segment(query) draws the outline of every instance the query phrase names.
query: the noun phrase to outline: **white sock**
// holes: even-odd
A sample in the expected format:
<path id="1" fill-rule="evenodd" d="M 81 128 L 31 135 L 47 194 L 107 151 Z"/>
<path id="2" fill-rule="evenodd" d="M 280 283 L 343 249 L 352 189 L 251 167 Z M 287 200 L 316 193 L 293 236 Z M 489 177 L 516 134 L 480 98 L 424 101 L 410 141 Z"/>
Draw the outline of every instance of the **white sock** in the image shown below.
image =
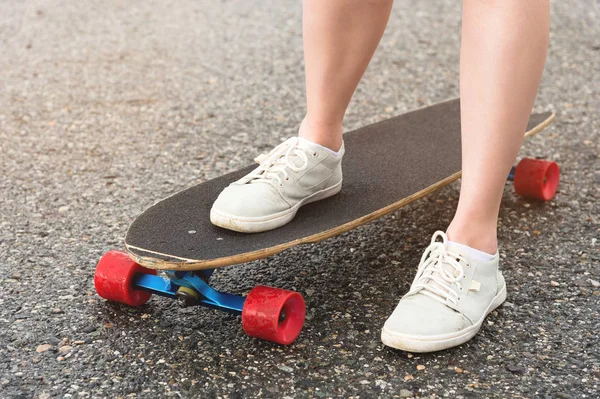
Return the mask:
<path id="1" fill-rule="evenodd" d="M 448 241 L 448 246 L 451 251 L 456 252 L 465 256 L 471 259 L 483 262 L 487 262 L 492 260 L 498 255 L 498 251 L 494 254 L 490 254 L 456 242 Z"/>
<path id="2" fill-rule="evenodd" d="M 327 147 L 321 145 L 305 138 L 301 137 L 299 137 L 299 139 L 313 146 L 319 147 L 320 148 L 328 152 L 332 155 L 336 157 L 339 157 L 340 155 L 339 151 L 337 152 Z"/>

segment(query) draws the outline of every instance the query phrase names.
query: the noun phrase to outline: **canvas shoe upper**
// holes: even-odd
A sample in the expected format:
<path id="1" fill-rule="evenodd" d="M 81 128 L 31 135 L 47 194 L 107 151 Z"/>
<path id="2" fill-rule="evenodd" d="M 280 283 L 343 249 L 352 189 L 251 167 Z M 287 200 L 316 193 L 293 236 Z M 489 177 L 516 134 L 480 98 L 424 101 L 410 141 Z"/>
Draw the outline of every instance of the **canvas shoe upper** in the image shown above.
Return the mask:
<path id="1" fill-rule="evenodd" d="M 445 349 L 462 344 L 472 338 L 479 330 L 486 316 L 506 299 L 506 285 L 499 267 L 499 257 L 497 253 L 490 261 L 479 261 L 465 256 L 449 243 L 445 233 L 438 231 L 433 236 L 430 244 L 423 254 L 415 277 L 409 291 L 400 301 L 392 314 L 385 323 L 381 336 L 383 343 L 388 346 L 412 352 L 429 352 Z"/>
<path id="2" fill-rule="evenodd" d="M 212 223 L 221 227 L 242 232 L 257 232 L 269 230 L 287 224 L 294 216 L 301 205 L 337 194 L 341 190 L 342 178 L 341 162 L 344 151 L 344 146 L 336 153 L 326 148 L 299 137 L 293 137 L 280 144 L 267 154 L 262 154 L 254 160 L 260 165 L 248 174 L 224 189 L 213 204 L 210 215 Z"/>

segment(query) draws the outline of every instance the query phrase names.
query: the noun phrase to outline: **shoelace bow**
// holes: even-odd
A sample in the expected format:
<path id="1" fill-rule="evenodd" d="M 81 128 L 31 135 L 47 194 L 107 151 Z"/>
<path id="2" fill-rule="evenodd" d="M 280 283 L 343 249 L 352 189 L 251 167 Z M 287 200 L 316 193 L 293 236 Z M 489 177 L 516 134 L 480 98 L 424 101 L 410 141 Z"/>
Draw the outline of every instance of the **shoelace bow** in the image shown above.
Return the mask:
<path id="1" fill-rule="evenodd" d="M 300 140 L 296 137 L 294 137 L 276 147 L 269 153 L 260 155 L 253 160 L 261 165 L 251 174 L 249 183 L 262 182 L 271 182 L 274 178 L 280 186 L 283 184 L 282 175 L 285 180 L 289 180 L 288 169 L 297 172 L 304 170 L 308 165 L 308 161 L 307 152 L 311 151 L 299 146 Z M 298 156 L 302 161 L 302 165 L 298 167 L 294 164 L 292 160 L 294 156 Z M 312 153 L 313 157 L 316 154 Z"/>
<path id="2" fill-rule="evenodd" d="M 463 266 L 460 262 L 467 263 L 465 259 L 458 254 L 452 252 L 447 249 L 447 237 L 445 233 L 438 231 L 433 236 L 430 244 L 423 254 L 414 280 L 409 294 L 420 292 L 444 304 L 450 303 L 454 305 L 458 305 L 459 294 L 456 289 L 460 287 L 459 281 L 466 277 Z M 438 241 L 439 237 L 443 241 Z"/>

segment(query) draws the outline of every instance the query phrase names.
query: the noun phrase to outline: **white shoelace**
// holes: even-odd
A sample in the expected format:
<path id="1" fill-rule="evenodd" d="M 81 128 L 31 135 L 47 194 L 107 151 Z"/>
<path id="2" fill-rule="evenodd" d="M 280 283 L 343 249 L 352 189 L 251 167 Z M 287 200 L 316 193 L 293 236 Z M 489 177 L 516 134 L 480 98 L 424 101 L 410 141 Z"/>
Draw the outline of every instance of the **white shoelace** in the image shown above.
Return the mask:
<path id="1" fill-rule="evenodd" d="M 266 154 L 262 154 L 255 158 L 255 161 L 261 165 L 253 171 L 250 177 L 249 183 L 264 182 L 271 182 L 274 178 L 280 186 L 284 184 L 282 179 L 289 180 L 288 170 L 296 172 L 304 170 L 308 165 L 308 153 L 315 157 L 316 153 L 312 152 L 307 148 L 300 146 L 300 140 L 297 136 L 287 140 L 273 149 L 272 151 Z M 296 166 L 293 161 L 294 157 L 299 157 L 302 161 L 302 166 Z"/>
<path id="2" fill-rule="evenodd" d="M 459 281 L 466 277 L 462 263 L 467 264 L 467 262 L 461 255 L 449 251 L 447 247 L 448 238 L 444 232 L 437 231 L 433 236 L 430 244 L 423 254 L 414 280 L 408 295 L 420 292 L 444 304 L 458 305 L 459 295 L 457 291 L 461 289 Z M 438 241 L 439 237 L 443 241 Z"/>

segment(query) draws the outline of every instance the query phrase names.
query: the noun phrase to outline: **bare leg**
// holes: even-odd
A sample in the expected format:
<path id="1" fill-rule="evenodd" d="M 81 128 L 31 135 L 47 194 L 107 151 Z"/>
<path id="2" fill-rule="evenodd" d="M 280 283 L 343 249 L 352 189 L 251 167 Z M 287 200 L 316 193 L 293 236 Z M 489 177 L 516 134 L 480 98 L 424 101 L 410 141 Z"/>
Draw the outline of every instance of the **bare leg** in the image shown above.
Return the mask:
<path id="1" fill-rule="evenodd" d="M 376 49 L 385 29 L 394 0 L 303 0 L 303 29 L 306 78 L 307 114 L 300 127 L 300 136 L 337 151 L 342 144 L 342 121 L 349 102 Z"/>
<path id="2" fill-rule="evenodd" d="M 524 1 L 520 0 L 486 1 L 476 0 L 464 0 L 460 73 L 463 173 L 459 203 L 455 216 L 447 231 L 449 239 L 491 254 L 497 251 L 497 219 L 506 178 L 519 150 L 540 81 L 547 51 L 549 31 L 549 0 Z"/>
<path id="3" fill-rule="evenodd" d="M 211 222 L 217 226 L 242 232 L 258 232 L 270 230 L 284 225 L 294 218 L 298 207 L 308 198 L 324 198 L 337 194 L 342 186 L 342 121 L 349 102 L 381 38 L 390 15 L 393 0 L 303 0 L 303 21 L 306 77 L 307 113 L 299 129 L 299 135 L 309 141 L 291 139 L 279 145 L 269 153 L 270 158 L 262 160 L 257 168 L 234 184 L 225 188 L 214 202 L 210 212 Z M 290 166 L 288 154 L 301 156 L 302 168 L 307 169 L 305 173 L 291 173 L 298 171 Z M 323 146 L 339 152 L 336 156 Z M 254 202 L 246 200 L 254 197 Z M 262 184 L 249 184 L 255 182 Z"/>

